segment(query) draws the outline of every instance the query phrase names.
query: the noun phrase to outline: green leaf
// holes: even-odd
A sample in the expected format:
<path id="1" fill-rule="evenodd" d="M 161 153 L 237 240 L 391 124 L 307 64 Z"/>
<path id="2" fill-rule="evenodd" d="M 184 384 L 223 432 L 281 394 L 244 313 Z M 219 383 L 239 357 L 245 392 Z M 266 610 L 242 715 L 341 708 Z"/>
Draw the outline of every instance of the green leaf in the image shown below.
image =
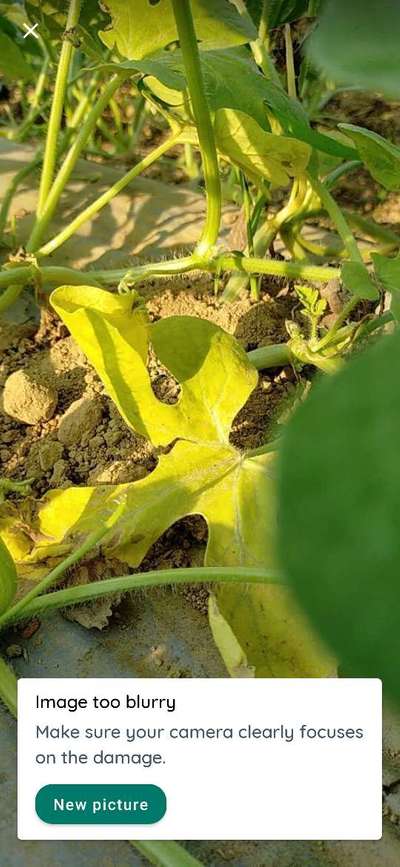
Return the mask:
<path id="1" fill-rule="evenodd" d="M 308 117 L 300 102 L 289 97 L 283 89 L 273 81 L 264 79 L 263 98 L 268 107 L 280 123 L 284 131 L 294 137 L 306 142 L 313 147 L 334 156 L 346 159 L 353 159 L 357 157 L 355 149 L 347 146 L 333 137 L 321 133 L 311 128 Z"/>
<path id="2" fill-rule="evenodd" d="M 228 160 L 241 168 L 255 183 L 261 177 L 269 181 L 275 186 L 287 186 L 290 178 L 300 175 L 305 171 L 311 155 L 311 148 L 306 143 L 282 136 L 278 136 L 265 132 L 254 119 L 242 112 L 229 109 L 223 109 L 216 112 L 215 123 L 216 142 L 219 150 Z"/>
<path id="3" fill-rule="evenodd" d="M 397 320 L 400 321 L 400 256 L 391 259 L 377 253 L 372 253 L 372 259 L 376 275 L 386 291 L 389 291 L 392 295 L 390 308 Z"/>
<path id="4" fill-rule="evenodd" d="M 237 341 L 210 322 L 188 317 L 172 317 L 150 325 L 142 306 L 134 306 L 133 296 L 119 296 L 91 287 L 63 287 L 52 293 L 52 304 L 99 373 L 106 388 L 129 425 L 155 442 L 170 445 L 168 452 L 160 455 L 155 470 L 140 481 L 116 486 L 78 487 L 50 492 L 36 506 L 36 512 L 32 517 L 32 503 L 22 503 L 17 518 L 0 508 L 4 536 L 15 548 L 24 573 L 36 577 L 47 557 L 62 557 L 76 547 L 93 529 L 104 524 L 119 507 L 121 516 L 104 541 L 104 553 L 137 568 L 153 543 L 175 522 L 188 515 L 203 514 L 208 526 L 208 541 L 204 564 L 217 567 L 226 565 L 268 568 L 274 561 L 275 517 L 274 454 L 245 455 L 229 443 L 231 424 L 257 383 L 257 375 Z M 279 593 L 270 594 L 269 587 L 234 585 L 216 590 L 216 602 L 227 625 L 225 634 L 233 631 L 247 659 L 246 665 L 257 672 L 265 670 L 267 656 L 274 655 L 269 671 L 287 671 L 288 658 L 292 674 L 297 650 L 288 633 L 284 645 L 281 637 L 286 629 L 287 605 Z M 155 353 L 180 384 L 181 396 L 175 405 L 165 405 L 154 397 L 146 365 L 149 341 Z M 307 669 L 303 643 L 301 672 L 314 670 L 314 658 Z M 267 648 L 259 649 L 258 640 L 265 642 L 270 631 Z M 292 619 L 289 624 L 297 643 L 297 633 Z M 225 658 L 228 642 L 220 643 Z M 282 665 L 277 664 L 282 650 Z"/>
<path id="5" fill-rule="evenodd" d="M 308 41 L 308 54 L 313 62 L 338 84 L 355 85 L 363 89 L 383 91 L 389 97 L 398 98 L 400 93 L 398 48 L 400 29 L 400 5 L 397 0 L 350 0 L 325 0 L 323 7 L 319 25 Z"/>
<path id="6" fill-rule="evenodd" d="M 268 31 L 281 26 L 286 23 L 290 23 L 307 14 L 309 5 L 309 0 L 270 0 L 267 4 L 267 13 Z"/>
<path id="7" fill-rule="evenodd" d="M 0 614 L 6 611 L 10 606 L 15 596 L 17 584 L 17 577 L 16 568 L 13 560 L 6 546 L 0 537 Z"/>
<path id="8" fill-rule="evenodd" d="M 29 65 L 25 59 L 23 52 L 15 41 L 2 30 L 0 30 L 0 71 L 7 80 L 17 80 L 28 81 L 33 79 L 35 75 L 33 68 Z"/>
<path id="9" fill-rule="evenodd" d="M 400 519 L 399 502 L 400 480 L 400 401 L 398 397 L 398 385 L 400 378 L 400 332 L 386 338 L 351 361 L 338 375 L 321 380 L 293 418 L 286 431 L 280 462 L 279 512 L 280 516 L 280 560 L 301 604 L 316 628 L 340 659 L 355 675 L 383 677 L 386 691 L 400 703 L 399 659 L 400 655 Z"/>
<path id="10" fill-rule="evenodd" d="M 363 299 L 375 300 L 379 298 L 379 292 L 368 271 L 364 264 L 357 262 L 345 262 L 342 267 L 341 272 L 341 278 L 344 285 L 351 293 L 358 296 Z"/>
<path id="11" fill-rule="evenodd" d="M 265 93 L 265 79 L 258 69 L 255 63 L 245 48 L 240 47 L 221 50 L 201 52 L 200 58 L 205 89 L 210 109 L 216 111 L 221 108 L 228 108 L 240 110 L 251 116 L 265 129 L 270 129 L 264 103 Z M 185 74 L 181 51 L 177 50 L 173 52 L 161 52 L 143 61 L 153 63 L 153 74 L 165 85 L 182 90 L 186 88 Z M 166 75 L 175 75 L 175 83 L 171 84 Z"/>
<path id="12" fill-rule="evenodd" d="M 155 5 L 146 0 L 107 0 L 107 8 L 112 18 L 112 27 L 99 33 L 103 42 L 111 49 L 117 48 L 122 57 L 129 59 L 141 59 L 176 41 L 178 37 L 175 22 L 171 0 L 160 0 Z M 229 0 L 193 0 L 192 8 L 197 37 L 203 49 L 210 49 L 242 44 L 256 38 L 257 32 L 249 24 L 246 18 L 242 18 Z"/>
<path id="13" fill-rule="evenodd" d="M 40 31 L 46 31 L 50 36 L 59 38 L 63 33 L 65 29 L 67 18 L 68 3 L 63 0 L 31 0 L 25 0 L 25 8 L 31 22 L 40 24 Z M 102 10 L 99 0 L 83 0 L 79 23 L 84 28 L 98 28 L 105 25 L 108 20 L 108 16 Z"/>
<path id="14" fill-rule="evenodd" d="M 270 0 L 265 4 L 264 0 L 247 0 L 246 8 L 258 27 L 263 10 L 266 6 L 266 15 L 268 30 L 274 29 L 308 14 L 309 0 Z"/>
<path id="15" fill-rule="evenodd" d="M 379 135 L 367 129 L 349 124 L 340 124 L 339 126 L 355 143 L 361 158 L 367 167 L 372 177 L 389 190 L 395 190 L 400 189 L 400 149 Z"/>

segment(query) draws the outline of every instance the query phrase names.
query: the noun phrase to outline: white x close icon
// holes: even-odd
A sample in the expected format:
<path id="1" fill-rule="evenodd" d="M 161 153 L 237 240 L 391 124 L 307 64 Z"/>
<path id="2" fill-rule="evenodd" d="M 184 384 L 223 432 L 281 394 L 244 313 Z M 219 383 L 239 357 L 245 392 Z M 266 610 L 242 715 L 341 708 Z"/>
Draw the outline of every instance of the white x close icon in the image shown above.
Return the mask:
<path id="1" fill-rule="evenodd" d="M 35 32 L 39 25 L 37 22 L 33 27 L 29 27 L 28 25 L 24 23 L 24 25 L 23 25 L 27 32 L 26 33 L 23 38 L 27 38 L 29 35 L 33 35 L 34 37 L 38 39 L 39 37 L 37 33 Z"/>

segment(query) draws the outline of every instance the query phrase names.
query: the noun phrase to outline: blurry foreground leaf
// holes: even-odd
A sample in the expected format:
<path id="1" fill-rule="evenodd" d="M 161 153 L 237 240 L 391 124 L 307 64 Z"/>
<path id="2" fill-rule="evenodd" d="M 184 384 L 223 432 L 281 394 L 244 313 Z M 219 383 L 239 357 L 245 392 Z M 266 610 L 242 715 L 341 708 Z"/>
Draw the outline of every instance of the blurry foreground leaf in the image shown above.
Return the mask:
<path id="1" fill-rule="evenodd" d="M 383 677 L 386 690 L 400 703 L 399 661 L 400 657 L 400 451 L 400 334 L 396 333 L 359 356 L 337 375 L 321 382 L 297 412 L 286 431 L 280 462 L 280 560 L 302 606 L 321 635 L 346 667 L 356 675 Z"/>
<path id="2" fill-rule="evenodd" d="M 313 62 L 338 84 L 354 85 L 364 89 L 381 91 L 391 98 L 400 98 L 399 63 L 400 15 L 400 5 L 398 0 L 338 0 L 323 0 L 321 17 L 318 25 L 308 42 L 308 54 Z"/>

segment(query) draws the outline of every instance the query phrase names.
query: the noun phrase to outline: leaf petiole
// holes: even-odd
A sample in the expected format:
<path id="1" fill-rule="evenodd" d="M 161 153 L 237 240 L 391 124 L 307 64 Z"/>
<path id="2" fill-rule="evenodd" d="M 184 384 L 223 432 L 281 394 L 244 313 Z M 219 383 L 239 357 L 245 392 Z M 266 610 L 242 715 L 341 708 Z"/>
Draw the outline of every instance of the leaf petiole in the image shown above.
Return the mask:
<path id="1" fill-rule="evenodd" d="M 117 594 L 147 587 L 151 587 L 181 584 L 208 583 L 236 583 L 279 584 L 285 583 L 278 573 L 268 570 L 252 567 L 213 567 L 205 566 L 151 571 L 144 573 L 136 573 L 95 582 L 85 585 L 74 586 L 37 597 L 28 602 L 22 609 L 16 611 L 16 606 L 7 612 L 7 623 L 3 618 L 0 622 L 1 628 L 22 619 L 30 618 L 37 615 L 42 615 L 49 611 L 81 603 L 88 602 L 106 595 Z"/>

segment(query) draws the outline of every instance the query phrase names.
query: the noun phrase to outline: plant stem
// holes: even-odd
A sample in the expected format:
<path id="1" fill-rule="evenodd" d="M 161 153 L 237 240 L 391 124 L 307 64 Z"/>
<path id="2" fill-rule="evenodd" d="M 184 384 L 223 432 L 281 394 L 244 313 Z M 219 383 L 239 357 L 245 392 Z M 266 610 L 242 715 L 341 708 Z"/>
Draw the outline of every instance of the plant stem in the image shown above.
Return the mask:
<path id="1" fill-rule="evenodd" d="M 232 271 L 241 271 L 247 274 L 266 274 L 277 276 L 285 277 L 289 279 L 301 279 L 319 282 L 326 282 L 340 276 L 340 269 L 335 267 L 327 266 L 317 266 L 295 262 L 269 259 L 261 259 L 243 256 L 232 253 L 228 253 L 220 256 L 217 261 L 221 270 Z"/>
<path id="2" fill-rule="evenodd" d="M 202 863 L 192 856 L 184 847 L 173 841 L 129 841 L 129 843 L 145 856 L 148 861 L 156 867 L 202 867 Z"/>
<path id="3" fill-rule="evenodd" d="M 3 197 L 3 199 L 0 211 L 0 238 L 3 236 L 7 223 L 9 211 L 13 198 L 19 186 L 40 164 L 42 158 L 38 151 L 30 162 L 17 172 L 13 178 Z"/>
<path id="4" fill-rule="evenodd" d="M 7 287 L 4 292 L 0 293 L 0 314 L 4 313 L 17 299 L 21 293 L 24 287 L 20 284 L 15 284 Z"/>
<path id="5" fill-rule="evenodd" d="M 155 276 L 168 276 L 186 273 L 197 270 L 213 273 L 223 270 L 230 271 L 240 271 L 244 274 L 269 274 L 275 276 L 324 282 L 340 277 L 340 267 L 305 265 L 300 263 L 277 260 L 246 257 L 235 253 L 227 253 L 217 258 L 201 258 L 194 255 L 172 260 L 142 265 L 132 268 L 129 272 L 125 270 L 98 270 L 80 271 L 60 266 L 46 266 L 38 267 L 32 264 L 4 269 L 0 273 L 0 289 L 17 284 L 26 284 L 40 278 L 41 283 L 59 286 L 64 284 L 77 285 L 111 286 L 119 283 L 125 278 L 130 278 L 134 282 L 144 281 Z"/>
<path id="6" fill-rule="evenodd" d="M 49 611 L 81 603 L 88 602 L 106 595 L 117 594 L 143 588 L 180 584 L 211 583 L 254 583 L 279 584 L 284 583 L 282 578 L 278 573 L 259 568 L 241 567 L 210 567 L 206 566 L 163 570 L 156 570 L 145 573 L 137 573 L 103 580 L 84 585 L 70 587 L 37 597 L 24 606 L 22 610 L 16 611 L 15 607 L 7 612 L 7 623 L 3 617 L 0 625 L 2 629 L 17 620 L 30 618 L 37 615 L 42 615 Z"/>
<path id="7" fill-rule="evenodd" d="M 309 173 L 308 176 L 311 184 L 320 199 L 323 206 L 333 221 L 349 255 L 350 260 L 364 264 L 359 248 L 343 213 L 325 185 L 318 180 L 313 174 Z"/>
<path id="8" fill-rule="evenodd" d="M 74 47 L 68 36 L 64 36 L 59 62 L 46 142 L 40 188 L 37 212 L 39 218 L 44 211 L 54 175 L 58 149 L 58 139 L 61 123 L 71 61 L 74 51 Z M 78 25 L 81 7 L 81 0 L 70 0 L 69 9 L 66 25 L 66 32 Z"/>
<path id="9" fill-rule="evenodd" d="M 251 221 L 252 219 L 252 206 L 250 194 L 247 181 L 244 173 L 240 170 L 240 178 L 243 200 L 244 213 L 246 222 L 247 242 L 247 250 L 250 256 L 254 256 L 254 240 Z M 251 299 L 256 301 L 259 300 L 259 280 L 254 274 L 250 278 L 250 295 Z"/>
<path id="10" fill-rule="evenodd" d="M 287 88 L 289 97 L 296 100 L 297 99 L 296 80 L 295 68 L 294 61 L 293 44 L 291 32 L 291 27 L 289 23 L 287 23 L 284 28 L 285 48 L 286 58 Z"/>
<path id="11" fill-rule="evenodd" d="M 15 675 L 11 668 L 7 664 L 0 656 L 0 699 L 5 705 L 13 716 L 17 718 L 17 680 Z"/>
<path id="12" fill-rule="evenodd" d="M 250 362 L 259 370 L 266 369 L 272 367 L 284 366 L 290 363 L 292 359 L 290 349 L 287 343 L 282 343 L 280 344 L 273 344 L 261 347 L 258 348 L 247 353 L 247 356 Z"/>
<path id="13" fill-rule="evenodd" d="M 56 250 L 64 243 L 86 222 L 91 219 L 140 174 L 150 166 L 174 145 L 181 132 L 180 129 L 177 133 L 170 137 L 138 163 L 117 182 L 104 193 L 83 211 L 67 226 L 54 238 L 43 246 L 37 253 L 38 257 L 47 256 Z"/>
<path id="14" fill-rule="evenodd" d="M 31 253 L 36 252 L 40 245 L 44 234 L 56 208 L 63 191 L 76 165 L 78 159 L 99 118 L 107 105 L 111 97 L 120 84 L 127 75 L 127 71 L 114 75 L 88 114 L 87 118 L 65 158 L 52 187 L 46 199 L 45 205 L 41 211 L 33 229 L 32 233 L 27 245 L 27 251 Z"/>
<path id="15" fill-rule="evenodd" d="M 221 220 L 222 198 L 217 154 L 210 112 L 205 92 L 199 53 L 191 8 L 190 0 L 172 0 L 173 9 L 178 32 L 190 98 L 198 135 L 203 168 L 207 201 L 207 212 L 205 225 L 199 242 L 195 251 L 202 256 L 215 246 L 218 238 Z"/>

